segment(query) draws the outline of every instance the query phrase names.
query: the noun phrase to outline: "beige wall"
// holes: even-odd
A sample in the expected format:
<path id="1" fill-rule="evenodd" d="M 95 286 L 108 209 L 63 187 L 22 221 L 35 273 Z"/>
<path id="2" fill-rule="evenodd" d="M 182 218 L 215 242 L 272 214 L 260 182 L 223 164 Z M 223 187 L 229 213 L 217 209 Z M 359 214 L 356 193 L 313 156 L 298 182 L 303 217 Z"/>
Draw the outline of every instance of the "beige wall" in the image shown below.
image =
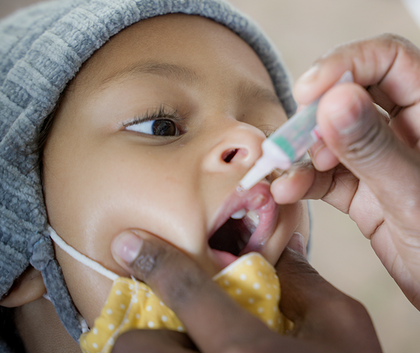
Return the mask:
<path id="1" fill-rule="evenodd" d="M 235 5 L 252 16 L 258 21 L 281 50 L 286 63 L 295 78 L 304 72 L 316 58 L 332 47 L 346 41 L 364 38 L 386 32 L 392 32 L 405 36 L 420 47 L 420 30 L 400 1 L 391 0 L 231 0 Z M 420 315 L 406 299 L 377 259 L 368 242 L 361 234 L 354 223 L 348 217 L 317 200 L 313 205 L 313 214 L 314 222 L 311 261 L 314 267 L 327 279 L 340 289 L 364 303 L 371 314 L 385 352 L 408 353 L 420 351 Z"/>
<path id="2" fill-rule="evenodd" d="M 231 0 L 235 5 L 256 19 L 281 50 L 285 60 L 295 78 L 304 72 L 315 59 L 333 46 L 346 41 L 363 38 L 385 32 L 392 32 L 401 34 L 420 46 L 420 31 L 401 3 L 396 0 Z M 321 274 L 339 288 L 364 303 L 371 314 L 385 352 L 408 353 L 420 351 L 420 315 L 404 297 L 376 258 L 367 241 L 362 236 L 353 222 L 343 215 L 317 200 L 313 205 L 314 224 L 311 261 Z M 29 0 L 0 0 L 0 17 L 23 5 L 36 2 Z"/>
<path id="3" fill-rule="evenodd" d="M 302 74 L 316 58 L 334 46 L 344 42 L 376 35 L 385 32 L 392 32 L 405 36 L 420 47 L 420 30 L 400 1 L 392 0 L 231 0 L 235 5 L 255 18 L 279 47 L 287 64 L 295 78 Z M 313 215 L 314 221 L 311 263 L 322 275 L 340 289 L 364 303 L 370 312 L 385 352 L 408 353 L 420 352 L 420 314 L 406 299 L 377 259 L 367 240 L 359 232 L 356 225 L 347 216 L 316 200 L 313 204 Z"/>
<path id="4" fill-rule="evenodd" d="M 344 42 L 376 35 L 385 32 L 392 32 L 405 36 L 420 47 L 420 30 L 400 1 L 392 0 L 231 0 L 235 5 L 255 18 L 279 47 L 287 64 L 295 78 L 302 74 L 316 58 L 334 46 Z M 420 351 L 420 313 L 407 301 L 374 254 L 367 240 L 362 236 L 357 227 L 348 217 L 319 201 L 312 203 L 314 221 L 311 263 L 322 275 L 340 289 L 364 303 L 372 317 L 385 352 L 408 353 Z"/>

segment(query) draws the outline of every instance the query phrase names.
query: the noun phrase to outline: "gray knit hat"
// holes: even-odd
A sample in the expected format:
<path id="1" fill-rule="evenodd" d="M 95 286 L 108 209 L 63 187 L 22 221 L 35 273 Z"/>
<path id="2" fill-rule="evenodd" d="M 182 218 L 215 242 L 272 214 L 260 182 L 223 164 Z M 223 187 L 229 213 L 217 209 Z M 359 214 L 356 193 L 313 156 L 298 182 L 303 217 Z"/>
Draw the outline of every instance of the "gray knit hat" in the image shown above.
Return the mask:
<path id="1" fill-rule="evenodd" d="M 20 11 L 0 21 L 0 297 L 4 296 L 15 281 L 30 264 L 41 272 L 49 295 L 63 324 L 74 339 L 78 340 L 81 330 L 76 309 L 67 290 L 59 265 L 55 259 L 53 247 L 47 231 L 47 219 L 43 196 L 39 168 L 34 168 L 39 156 L 30 153 L 30 147 L 38 135 L 43 121 L 53 110 L 61 93 L 86 60 L 112 36 L 132 24 L 145 19 L 169 13 L 183 13 L 206 17 L 226 26 L 246 41 L 257 53 L 271 76 L 278 96 L 289 116 L 295 111 L 295 105 L 291 93 L 288 76 L 280 57 L 269 40 L 251 20 L 222 0 L 57 0 L 39 4 Z"/>

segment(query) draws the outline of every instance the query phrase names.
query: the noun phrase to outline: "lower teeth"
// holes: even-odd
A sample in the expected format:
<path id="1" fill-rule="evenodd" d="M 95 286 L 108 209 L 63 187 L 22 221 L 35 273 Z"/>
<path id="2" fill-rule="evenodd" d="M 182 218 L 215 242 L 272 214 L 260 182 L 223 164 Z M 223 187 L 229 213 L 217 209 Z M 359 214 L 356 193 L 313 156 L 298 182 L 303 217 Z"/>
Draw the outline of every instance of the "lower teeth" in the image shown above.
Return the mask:
<path id="1" fill-rule="evenodd" d="M 255 227 L 257 227 L 259 223 L 259 217 L 258 213 L 254 210 L 253 211 L 249 211 L 246 215 L 253 223 Z"/>
<path id="2" fill-rule="evenodd" d="M 258 213 L 254 210 L 246 212 L 246 210 L 245 208 L 238 211 L 231 215 L 231 218 L 234 219 L 243 219 L 245 216 L 253 223 L 254 227 L 257 227 L 259 223 L 259 217 Z"/>

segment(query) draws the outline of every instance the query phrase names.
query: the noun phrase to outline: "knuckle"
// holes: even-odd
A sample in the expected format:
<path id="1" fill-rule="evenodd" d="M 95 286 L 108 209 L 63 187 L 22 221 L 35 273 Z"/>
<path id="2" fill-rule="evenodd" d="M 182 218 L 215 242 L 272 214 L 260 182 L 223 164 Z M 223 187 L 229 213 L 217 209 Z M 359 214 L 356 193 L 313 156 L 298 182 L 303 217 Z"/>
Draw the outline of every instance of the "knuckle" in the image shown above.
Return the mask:
<path id="1" fill-rule="evenodd" d="M 340 164 L 332 172 L 331 180 L 328 185 L 329 186 L 321 197 L 321 200 L 334 204 L 341 211 L 345 213 L 349 213 L 351 204 L 350 205 L 351 199 L 343 198 L 342 191 L 343 185 L 350 193 L 354 194 L 357 190 L 359 181 L 349 169 Z"/>
<path id="2" fill-rule="evenodd" d="M 382 34 L 378 36 L 379 40 L 383 42 L 386 46 L 391 47 L 389 46 L 396 45 L 404 48 L 408 47 L 412 47 L 413 45 L 408 39 L 402 36 L 395 33 L 388 33 L 388 32 Z"/>
<path id="3" fill-rule="evenodd" d="M 378 37 L 379 39 L 387 44 L 389 44 L 393 42 L 398 42 L 405 39 L 403 37 L 397 34 L 389 32 L 387 32 L 380 34 Z"/>
<path id="4" fill-rule="evenodd" d="M 325 304 L 326 308 L 326 312 L 330 313 L 332 320 L 336 321 L 337 316 L 344 318 L 346 319 L 340 322 L 348 328 L 354 327 L 359 325 L 362 320 L 370 319 L 370 318 L 366 309 L 360 302 L 341 293 L 334 299 L 330 298 Z"/>

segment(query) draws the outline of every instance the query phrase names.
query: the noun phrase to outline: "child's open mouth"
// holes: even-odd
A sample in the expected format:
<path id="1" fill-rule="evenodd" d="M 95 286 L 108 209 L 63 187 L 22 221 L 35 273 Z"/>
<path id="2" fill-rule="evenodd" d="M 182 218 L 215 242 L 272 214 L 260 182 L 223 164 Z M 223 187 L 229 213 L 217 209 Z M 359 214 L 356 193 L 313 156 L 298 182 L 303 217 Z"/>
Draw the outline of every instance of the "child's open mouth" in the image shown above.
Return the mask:
<path id="1" fill-rule="evenodd" d="M 242 209 L 231 216 L 213 235 L 209 240 L 209 244 L 212 249 L 228 252 L 236 256 L 238 256 L 242 250 L 246 245 L 257 227 L 259 223 L 259 214 L 255 211 L 248 211 Z"/>
<path id="2" fill-rule="evenodd" d="M 271 236 L 277 223 L 278 207 L 275 203 L 271 195 L 268 184 L 260 183 L 248 191 L 238 192 L 234 193 L 225 203 L 218 217 L 214 230 L 210 233 L 210 237 L 208 243 L 220 265 L 225 267 L 235 260 L 239 256 L 254 251 L 259 251 L 264 242 Z"/>

